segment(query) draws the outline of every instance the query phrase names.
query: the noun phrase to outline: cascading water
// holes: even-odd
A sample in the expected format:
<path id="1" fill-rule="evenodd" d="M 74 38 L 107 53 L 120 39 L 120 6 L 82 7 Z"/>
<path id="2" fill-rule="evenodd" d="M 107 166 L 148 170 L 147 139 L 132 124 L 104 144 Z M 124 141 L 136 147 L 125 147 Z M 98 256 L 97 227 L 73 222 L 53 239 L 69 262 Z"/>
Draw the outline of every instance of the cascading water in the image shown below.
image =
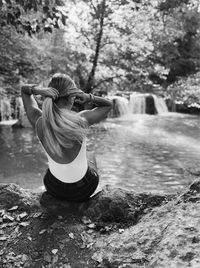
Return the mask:
<path id="1" fill-rule="evenodd" d="M 154 99 L 154 103 L 157 111 L 159 113 L 157 114 L 167 113 L 168 111 L 168 110 L 167 106 L 163 98 L 157 97 L 156 95 L 152 95 Z"/>
<path id="2" fill-rule="evenodd" d="M 129 102 L 127 98 L 119 96 L 109 96 L 108 98 L 113 101 L 114 110 L 115 111 L 111 113 L 111 117 L 119 116 L 123 116 L 129 114 L 130 114 Z"/>
<path id="3" fill-rule="evenodd" d="M 12 118 L 13 114 L 12 112 L 13 110 L 10 103 L 10 100 L 3 98 L 4 99 L 0 100 L 0 125 L 4 125 L 7 126 L 15 124 L 18 120 Z"/>
<path id="4" fill-rule="evenodd" d="M 0 121 L 6 121 L 11 119 L 11 106 L 9 101 L 5 99 L 1 99 L 3 100 L 0 100 L 0 109 L 1 119 Z"/>
<path id="5" fill-rule="evenodd" d="M 3 98 L 4 99 L 0 100 L 0 125 L 4 125 L 7 126 L 15 124 L 18 120 L 15 114 L 15 111 L 11 104 L 11 101 L 9 99 Z"/>
<path id="6" fill-rule="evenodd" d="M 145 114 L 146 112 L 146 107 L 145 96 L 144 94 L 140 94 L 135 92 L 130 95 L 129 108 L 131 113 L 136 114 Z"/>
<path id="7" fill-rule="evenodd" d="M 164 99 L 160 98 L 153 94 L 143 94 L 135 92 L 134 92 L 130 94 L 130 98 L 129 102 L 128 99 L 124 97 L 116 96 L 109 96 L 109 97 L 113 102 L 113 110 L 111 114 L 109 115 L 112 117 L 119 117 L 132 114 L 160 114 L 167 113 L 168 109 Z"/>

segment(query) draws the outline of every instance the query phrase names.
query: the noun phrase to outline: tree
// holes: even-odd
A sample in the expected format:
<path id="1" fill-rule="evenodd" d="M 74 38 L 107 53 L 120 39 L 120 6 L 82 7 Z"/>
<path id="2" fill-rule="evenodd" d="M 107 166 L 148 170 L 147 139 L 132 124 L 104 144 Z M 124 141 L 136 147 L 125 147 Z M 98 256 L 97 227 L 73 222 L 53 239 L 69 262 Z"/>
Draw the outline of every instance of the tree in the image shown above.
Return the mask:
<path id="1" fill-rule="evenodd" d="M 30 36 L 35 33 L 37 33 L 41 30 L 52 32 L 52 28 L 54 27 L 58 28 L 61 23 L 65 25 L 65 20 L 67 16 L 65 9 L 63 8 L 63 4 L 64 4 L 62 0 L 34 0 L 36 1 L 28 0 L 25 1 L 21 0 L 0 0 L 0 23 L 1 27 L 8 26 L 6 25 L 11 25 L 15 28 L 17 32 L 22 33 L 27 32 Z M 35 14 L 41 14 L 35 18 Z"/>
<path id="2" fill-rule="evenodd" d="M 200 66 L 200 47 L 199 43 L 200 35 L 199 31 L 200 29 L 200 13 L 198 1 L 190 1 L 186 0 L 184 1 L 174 0 L 176 1 L 167 0 L 162 2 L 157 8 L 159 13 L 152 23 L 152 41 L 154 48 L 154 50 L 149 59 L 158 70 L 160 65 L 160 73 L 154 69 L 150 75 L 150 78 L 154 81 L 166 86 L 176 81 L 179 76 L 186 76 L 191 74 L 197 72 Z"/>

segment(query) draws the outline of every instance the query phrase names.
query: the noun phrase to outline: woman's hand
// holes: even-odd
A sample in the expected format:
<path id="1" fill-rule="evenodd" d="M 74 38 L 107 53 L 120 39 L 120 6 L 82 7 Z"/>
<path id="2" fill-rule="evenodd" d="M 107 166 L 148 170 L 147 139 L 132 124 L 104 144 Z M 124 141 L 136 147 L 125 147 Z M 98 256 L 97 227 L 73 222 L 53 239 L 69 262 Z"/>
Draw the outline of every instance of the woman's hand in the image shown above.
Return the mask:
<path id="1" fill-rule="evenodd" d="M 90 97 L 89 94 L 83 93 L 85 92 L 79 92 L 81 93 L 76 93 L 69 95 L 75 97 L 75 103 L 83 104 L 90 101 Z"/>
<path id="2" fill-rule="evenodd" d="M 58 98 L 59 97 L 59 93 L 58 90 L 54 89 L 56 88 L 48 87 L 44 87 L 34 86 L 32 89 L 33 94 L 34 94 L 38 95 L 37 94 L 45 97 L 49 97 L 53 99 L 54 100 Z"/>

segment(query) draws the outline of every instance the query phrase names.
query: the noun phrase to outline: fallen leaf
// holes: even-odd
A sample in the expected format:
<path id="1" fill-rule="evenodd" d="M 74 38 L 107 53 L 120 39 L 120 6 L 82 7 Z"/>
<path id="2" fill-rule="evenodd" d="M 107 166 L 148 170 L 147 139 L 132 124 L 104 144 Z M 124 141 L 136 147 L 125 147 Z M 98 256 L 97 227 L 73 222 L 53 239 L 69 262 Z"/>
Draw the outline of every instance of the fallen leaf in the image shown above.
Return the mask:
<path id="1" fill-rule="evenodd" d="M 58 249 L 53 249 L 52 252 L 54 254 L 56 254 L 58 251 Z"/>
<path id="2" fill-rule="evenodd" d="M 33 214 L 32 217 L 35 218 L 40 217 L 42 214 L 42 212 L 37 212 Z"/>
<path id="3" fill-rule="evenodd" d="M 3 217 L 3 220 L 7 220 L 7 219 L 11 221 L 14 221 L 14 218 L 10 216 L 5 214 Z"/>
<path id="4" fill-rule="evenodd" d="M 5 209 L 1 209 L 0 212 L 1 216 L 5 214 Z"/>
<path id="5" fill-rule="evenodd" d="M 19 225 L 25 227 L 29 225 L 31 223 L 27 221 L 28 222 L 20 222 Z"/>
<path id="6" fill-rule="evenodd" d="M 73 233 L 69 233 L 69 237 L 72 239 L 74 239 L 74 234 Z"/>
<path id="7" fill-rule="evenodd" d="M 95 243 L 93 242 L 92 242 L 88 244 L 87 247 L 88 248 L 89 248 Z"/>
<path id="8" fill-rule="evenodd" d="M 40 231 L 39 234 L 42 234 L 46 232 L 46 229 L 44 229 Z"/>
<path id="9" fill-rule="evenodd" d="M 7 210 L 9 211 L 13 211 L 18 209 L 18 206 L 14 206 L 9 209 Z"/>
<path id="10" fill-rule="evenodd" d="M 87 229 L 87 233 L 89 233 L 89 234 L 94 232 L 94 230 L 93 229 L 89 229 L 88 231 Z"/>
<path id="11" fill-rule="evenodd" d="M 3 237 L 0 237 L 0 241 L 4 241 L 8 239 L 9 238 L 5 236 L 1 236 Z"/>
<path id="12" fill-rule="evenodd" d="M 17 220 L 15 221 L 20 221 L 21 220 L 18 214 L 15 219 Z"/>
<path id="13" fill-rule="evenodd" d="M 27 216 L 29 214 L 26 212 L 22 212 L 24 213 L 19 214 L 19 216 L 21 219 Z"/>
<path id="14" fill-rule="evenodd" d="M 93 229 L 97 226 L 93 223 L 87 225 L 89 229 L 90 228 Z"/>
<path id="15" fill-rule="evenodd" d="M 81 220 L 84 224 L 90 224 L 91 222 L 91 220 L 85 216 L 83 216 Z"/>
<path id="16" fill-rule="evenodd" d="M 30 239 L 28 240 L 32 241 L 32 237 L 28 236 L 27 239 Z"/>

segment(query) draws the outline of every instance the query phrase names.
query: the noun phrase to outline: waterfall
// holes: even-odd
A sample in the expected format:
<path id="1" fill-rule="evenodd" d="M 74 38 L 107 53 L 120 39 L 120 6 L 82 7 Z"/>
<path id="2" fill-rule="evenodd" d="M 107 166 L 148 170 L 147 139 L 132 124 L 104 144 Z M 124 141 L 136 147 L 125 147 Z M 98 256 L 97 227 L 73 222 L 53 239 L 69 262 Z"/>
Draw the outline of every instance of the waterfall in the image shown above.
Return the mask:
<path id="1" fill-rule="evenodd" d="M 123 116 L 127 114 L 130 114 L 129 102 L 127 98 L 119 96 L 109 96 L 107 97 L 113 101 L 113 111 L 111 115 L 111 117 L 119 116 Z"/>
<path id="2" fill-rule="evenodd" d="M 116 100 L 118 107 L 120 115 L 122 116 L 127 114 L 130 113 L 129 107 L 128 103 L 129 103 L 127 99 L 124 97 L 117 96 Z"/>
<path id="3" fill-rule="evenodd" d="M 21 97 L 17 97 L 16 99 L 15 110 L 15 118 L 19 119 L 18 120 L 18 121 L 17 125 L 21 127 L 31 127 L 31 126 L 26 115 L 24 108 L 23 102 Z"/>
<path id="4" fill-rule="evenodd" d="M 0 109 L 1 119 L 0 121 L 6 121 L 11 119 L 11 106 L 9 101 L 5 99 L 1 99 L 3 100 L 0 100 Z"/>
<path id="5" fill-rule="evenodd" d="M 19 118 L 17 119 L 22 120 L 23 117 L 25 112 L 24 109 L 23 102 L 21 97 L 17 97 L 16 99 L 15 110 L 15 118 Z"/>
<path id="6" fill-rule="evenodd" d="M 128 99 L 124 97 L 116 96 L 109 96 L 109 97 L 113 102 L 113 108 L 111 113 L 110 114 L 111 117 L 118 117 L 126 115 L 135 114 L 160 114 L 167 113 L 168 109 L 164 99 L 153 94 L 144 94 L 136 92 L 134 92 L 130 94 L 130 98 L 129 102 Z"/>
<path id="7" fill-rule="evenodd" d="M 158 114 L 167 113 L 168 111 L 168 109 L 164 99 L 160 97 L 155 96 L 157 95 L 152 95 L 154 99 L 154 103 Z"/>
<path id="8" fill-rule="evenodd" d="M 145 96 L 144 94 L 140 94 L 135 92 L 130 95 L 129 108 L 130 106 L 130 112 L 134 114 L 142 114 L 146 113 L 146 109 Z"/>

